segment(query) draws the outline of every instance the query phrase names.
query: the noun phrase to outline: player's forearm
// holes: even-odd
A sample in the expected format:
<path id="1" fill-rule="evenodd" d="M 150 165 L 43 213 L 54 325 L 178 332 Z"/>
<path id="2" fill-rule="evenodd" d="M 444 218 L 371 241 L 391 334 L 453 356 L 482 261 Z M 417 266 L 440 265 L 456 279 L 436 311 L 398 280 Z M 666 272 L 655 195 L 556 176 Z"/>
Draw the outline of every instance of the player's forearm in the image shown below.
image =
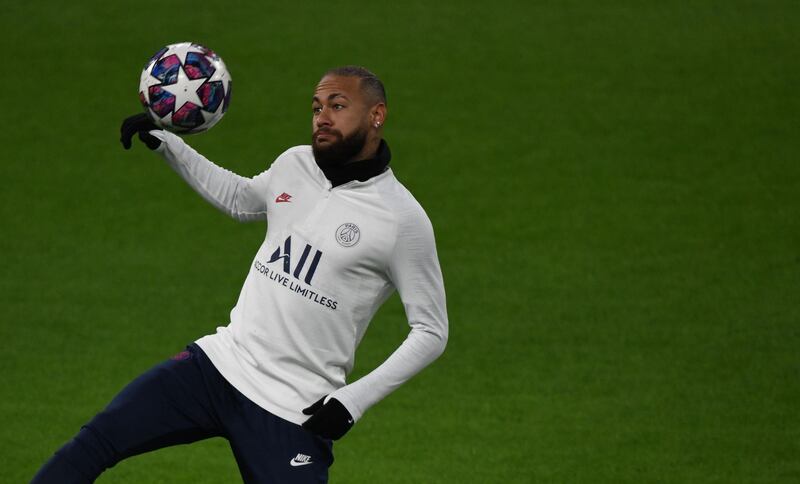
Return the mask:
<path id="1" fill-rule="evenodd" d="M 415 327 L 400 347 L 380 366 L 360 379 L 332 393 L 331 397 L 338 399 L 348 409 L 356 422 L 372 406 L 384 398 L 431 363 L 442 354 L 445 348 L 448 336 L 446 322 L 438 328 L 428 327 Z"/>
<path id="2" fill-rule="evenodd" d="M 245 196 L 252 180 L 238 175 L 217 165 L 205 158 L 174 134 L 160 130 L 150 132 L 163 142 L 157 150 L 177 173 L 197 192 L 207 201 L 221 211 L 238 220 L 245 221 L 264 219 L 267 213 L 256 198 Z"/>

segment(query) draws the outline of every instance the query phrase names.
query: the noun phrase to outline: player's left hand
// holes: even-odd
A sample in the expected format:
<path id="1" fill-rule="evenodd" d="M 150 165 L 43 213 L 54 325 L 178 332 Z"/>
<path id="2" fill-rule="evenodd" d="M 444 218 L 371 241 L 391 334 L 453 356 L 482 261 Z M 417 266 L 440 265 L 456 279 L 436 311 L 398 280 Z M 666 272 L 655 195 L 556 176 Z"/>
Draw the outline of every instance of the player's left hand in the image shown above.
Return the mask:
<path id="1" fill-rule="evenodd" d="M 309 419 L 301 425 L 302 427 L 322 437 L 337 440 L 346 434 L 354 424 L 354 420 L 349 412 L 340 401 L 334 398 L 330 398 L 325 404 L 325 396 L 315 403 L 302 411 L 306 415 L 312 415 Z"/>

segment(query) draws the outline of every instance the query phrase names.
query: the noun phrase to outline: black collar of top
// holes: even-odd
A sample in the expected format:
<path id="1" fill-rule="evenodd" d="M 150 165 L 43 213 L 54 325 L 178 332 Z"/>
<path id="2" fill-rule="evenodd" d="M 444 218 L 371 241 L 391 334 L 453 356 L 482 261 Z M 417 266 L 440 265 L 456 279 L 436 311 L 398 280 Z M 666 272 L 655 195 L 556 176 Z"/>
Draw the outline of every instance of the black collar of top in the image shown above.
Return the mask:
<path id="1" fill-rule="evenodd" d="M 349 162 L 341 165 L 333 166 L 322 166 L 318 161 L 317 164 L 323 172 L 327 179 L 332 183 L 332 188 L 354 180 L 362 181 L 362 182 L 382 173 L 386 170 L 391 159 L 391 153 L 387 143 L 382 139 L 374 158 Z"/>

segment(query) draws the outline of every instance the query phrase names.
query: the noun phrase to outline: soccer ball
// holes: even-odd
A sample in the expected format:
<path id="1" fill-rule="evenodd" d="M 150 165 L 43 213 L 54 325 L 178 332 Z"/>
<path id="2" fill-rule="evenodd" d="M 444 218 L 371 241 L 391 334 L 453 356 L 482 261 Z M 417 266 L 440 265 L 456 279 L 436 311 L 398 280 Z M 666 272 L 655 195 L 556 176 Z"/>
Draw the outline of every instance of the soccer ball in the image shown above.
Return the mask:
<path id="1" fill-rule="evenodd" d="M 142 104 L 153 120 L 160 127 L 178 133 L 194 133 L 206 130 L 218 123 L 228 109 L 231 97 L 231 79 L 223 60 L 213 51 L 201 45 L 189 42 L 169 45 L 158 51 L 147 63 L 141 74 L 139 89 L 139 97 Z"/>

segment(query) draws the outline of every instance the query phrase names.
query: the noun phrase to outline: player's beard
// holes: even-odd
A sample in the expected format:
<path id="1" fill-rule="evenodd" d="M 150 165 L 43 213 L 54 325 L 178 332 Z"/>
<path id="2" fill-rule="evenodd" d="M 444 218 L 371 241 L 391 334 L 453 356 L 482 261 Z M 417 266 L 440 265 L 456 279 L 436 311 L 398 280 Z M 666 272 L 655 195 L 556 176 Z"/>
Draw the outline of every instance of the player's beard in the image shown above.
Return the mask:
<path id="1" fill-rule="evenodd" d="M 355 156 L 361 152 L 365 146 L 367 135 L 367 129 L 361 128 L 345 138 L 340 131 L 332 129 L 322 129 L 312 134 L 312 149 L 315 159 L 320 166 L 330 167 L 331 166 L 340 166 L 354 160 Z M 317 143 L 317 135 L 322 132 L 334 137 L 335 141 L 323 147 Z"/>

